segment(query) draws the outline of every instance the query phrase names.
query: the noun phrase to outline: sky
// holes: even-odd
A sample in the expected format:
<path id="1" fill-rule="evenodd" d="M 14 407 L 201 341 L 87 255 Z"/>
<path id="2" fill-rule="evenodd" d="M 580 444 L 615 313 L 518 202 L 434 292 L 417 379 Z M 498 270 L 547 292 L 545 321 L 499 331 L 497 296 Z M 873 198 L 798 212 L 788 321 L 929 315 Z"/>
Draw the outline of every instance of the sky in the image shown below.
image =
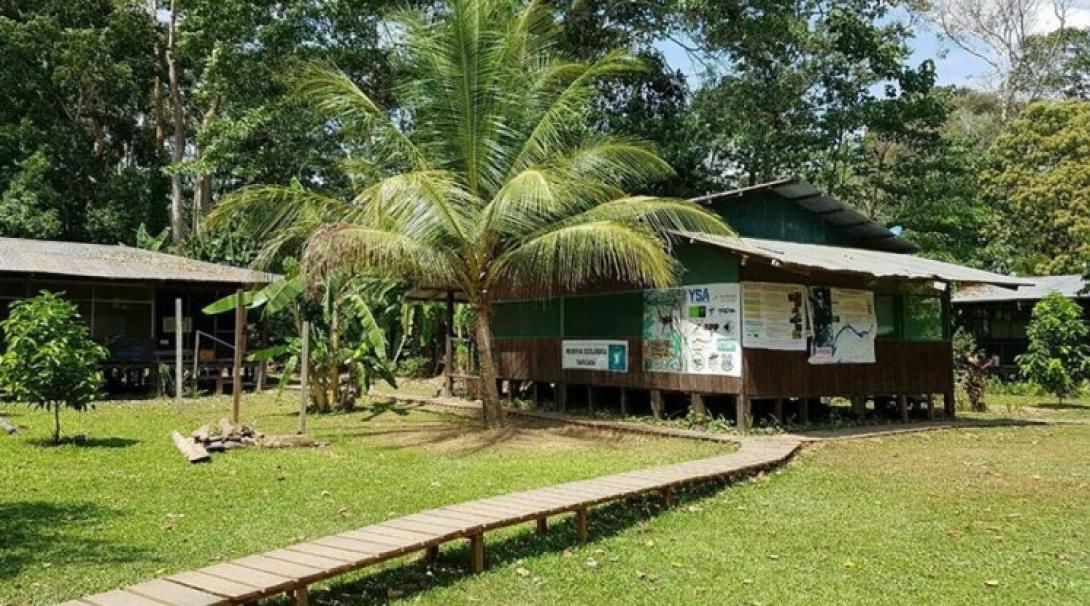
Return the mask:
<path id="1" fill-rule="evenodd" d="M 994 74 L 986 62 L 945 39 L 932 27 L 924 23 L 917 23 L 914 28 L 916 36 L 910 42 L 912 53 L 908 63 L 914 67 L 929 58 L 936 62 L 937 85 L 949 85 L 988 89 L 994 80 Z M 683 48 L 672 42 L 666 41 L 656 45 L 664 54 L 669 64 L 686 73 L 691 85 L 697 84 L 700 66 L 694 64 Z M 1090 27 L 1090 0 L 1076 0 L 1068 12 L 1065 23 L 1069 27 Z M 1058 21 L 1050 9 L 1046 0 L 1041 3 L 1041 13 L 1036 21 L 1037 25 L 1034 29 L 1041 33 L 1052 31 L 1058 27 Z M 906 14 L 900 14 L 899 18 L 906 18 Z"/>

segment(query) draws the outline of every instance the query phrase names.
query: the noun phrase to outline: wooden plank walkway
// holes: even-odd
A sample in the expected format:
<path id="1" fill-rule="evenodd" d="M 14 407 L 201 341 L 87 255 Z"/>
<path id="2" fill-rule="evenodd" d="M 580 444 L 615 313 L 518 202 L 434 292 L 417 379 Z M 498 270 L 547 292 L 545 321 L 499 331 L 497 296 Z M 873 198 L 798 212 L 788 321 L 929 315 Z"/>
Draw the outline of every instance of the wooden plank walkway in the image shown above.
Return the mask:
<path id="1" fill-rule="evenodd" d="M 308 606 L 308 585 L 413 552 L 424 550 L 429 557 L 436 557 L 440 545 L 457 539 L 470 541 L 470 567 L 475 573 L 485 569 L 484 532 L 536 520 L 538 532 L 546 533 L 548 517 L 573 513 L 579 538 L 587 539 L 589 507 L 647 493 L 659 493 L 667 505 L 672 504 L 675 488 L 708 480 L 749 475 L 785 463 L 797 450 L 802 442 L 787 437 L 742 438 L 739 450 L 720 456 L 562 484 L 433 509 L 346 532 L 149 581 L 121 589 L 65 602 L 60 606 L 222 606 L 251 603 L 263 598 L 281 594 L 293 596 L 295 606 Z"/>

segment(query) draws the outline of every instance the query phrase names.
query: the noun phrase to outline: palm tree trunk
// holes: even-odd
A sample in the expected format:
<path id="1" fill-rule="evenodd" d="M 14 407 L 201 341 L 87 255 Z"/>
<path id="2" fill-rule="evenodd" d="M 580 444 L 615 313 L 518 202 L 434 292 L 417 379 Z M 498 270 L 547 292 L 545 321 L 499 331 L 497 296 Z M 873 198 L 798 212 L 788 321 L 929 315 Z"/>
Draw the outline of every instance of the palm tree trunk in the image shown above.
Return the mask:
<path id="1" fill-rule="evenodd" d="M 491 324 L 491 304 L 479 304 L 476 311 L 476 333 L 480 371 L 482 406 L 483 420 L 489 428 L 504 425 L 504 412 L 500 403 L 497 385 L 497 373 L 492 353 L 493 339 Z"/>

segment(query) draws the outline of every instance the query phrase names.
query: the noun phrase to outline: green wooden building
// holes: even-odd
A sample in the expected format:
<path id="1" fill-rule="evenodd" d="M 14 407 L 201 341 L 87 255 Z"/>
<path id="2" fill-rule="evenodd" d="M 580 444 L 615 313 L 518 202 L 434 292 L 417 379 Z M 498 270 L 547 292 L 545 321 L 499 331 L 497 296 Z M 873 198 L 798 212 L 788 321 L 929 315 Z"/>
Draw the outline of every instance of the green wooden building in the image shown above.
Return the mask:
<path id="1" fill-rule="evenodd" d="M 607 285 L 563 296 L 498 302 L 494 322 L 498 371 L 508 389 L 527 389 L 540 401 L 552 401 L 558 408 L 617 404 L 625 414 L 646 412 L 653 415 L 717 412 L 746 425 L 755 418 L 770 415 L 782 420 L 803 420 L 816 415 L 833 396 L 851 400 L 854 414 L 865 414 L 868 403 L 906 418 L 913 411 L 934 416 L 934 396 L 943 396 L 946 415 L 953 415 L 950 297 L 952 283 L 968 283 L 1015 287 L 1023 283 L 1014 278 L 917 257 L 911 244 L 805 181 L 788 179 L 696 199 L 724 217 L 740 236 L 730 238 L 678 232 L 674 252 L 684 269 L 677 288 L 650 290 Z"/>

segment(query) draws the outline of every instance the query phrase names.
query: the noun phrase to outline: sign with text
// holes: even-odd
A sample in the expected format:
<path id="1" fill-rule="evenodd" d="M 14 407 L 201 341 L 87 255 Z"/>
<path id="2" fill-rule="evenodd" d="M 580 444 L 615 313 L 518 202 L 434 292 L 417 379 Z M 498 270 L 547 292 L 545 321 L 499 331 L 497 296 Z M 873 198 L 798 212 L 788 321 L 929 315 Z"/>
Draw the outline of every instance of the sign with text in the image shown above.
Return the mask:
<path id="1" fill-rule="evenodd" d="M 562 368 L 572 370 L 592 370 L 614 372 L 628 372 L 628 342 L 619 340 L 563 340 L 562 345 Z"/>
<path id="2" fill-rule="evenodd" d="M 644 370 L 653 371 L 741 377 L 742 353 L 740 339 L 740 296 L 739 285 L 735 283 L 693 285 L 671 289 L 644 290 L 643 353 Z"/>

